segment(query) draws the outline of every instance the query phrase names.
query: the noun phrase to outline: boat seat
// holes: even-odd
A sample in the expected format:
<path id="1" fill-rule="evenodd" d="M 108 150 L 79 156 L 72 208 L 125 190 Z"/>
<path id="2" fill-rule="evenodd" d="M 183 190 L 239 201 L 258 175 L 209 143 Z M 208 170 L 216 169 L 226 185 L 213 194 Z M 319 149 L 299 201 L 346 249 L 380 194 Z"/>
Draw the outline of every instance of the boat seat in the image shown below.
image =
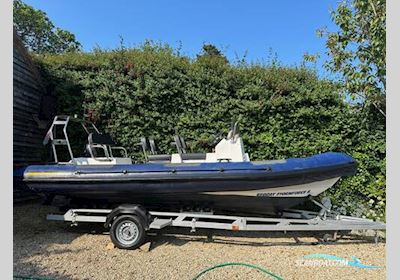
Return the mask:
<path id="1" fill-rule="evenodd" d="M 115 146 L 116 144 L 113 140 L 109 134 L 90 133 L 88 137 L 88 141 L 90 145 L 97 144 L 104 145 Z"/>
<path id="2" fill-rule="evenodd" d="M 147 138 L 145 137 L 141 137 L 140 140 L 140 142 L 135 145 L 137 145 L 141 147 L 142 149 L 142 151 L 146 158 L 147 158 L 147 153 L 149 150 L 149 142 Z"/>
<path id="3" fill-rule="evenodd" d="M 180 155 L 182 160 L 205 160 L 206 158 L 206 153 L 185 153 Z"/>
<path id="4" fill-rule="evenodd" d="M 138 144 L 142 146 L 142 148 L 143 152 L 147 161 L 150 162 L 171 161 L 171 155 L 167 154 L 157 154 L 157 147 L 153 138 L 141 137 L 141 142 Z"/>
<path id="5" fill-rule="evenodd" d="M 150 138 L 148 140 L 150 147 L 150 148 L 152 155 L 158 154 L 157 153 L 157 147 L 155 143 L 154 139 Z"/>
<path id="6" fill-rule="evenodd" d="M 174 137 L 174 141 L 177 148 L 178 152 L 180 155 L 182 160 L 205 160 L 206 158 L 206 153 L 187 153 L 187 145 L 183 137 L 179 136 L 180 135 L 175 135 Z"/>
<path id="7" fill-rule="evenodd" d="M 110 158 L 114 158 L 113 154 L 113 150 L 119 150 L 123 152 L 123 157 L 128 158 L 126 149 L 122 147 L 117 147 L 115 142 L 113 140 L 110 135 L 106 133 L 104 134 L 100 134 L 96 132 L 92 132 L 94 133 L 89 133 L 88 138 L 88 144 L 86 147 L 86 152 L 90 154 L 91 157 L 96 158 L 98 155 L 98 151 L 97 153 L 96 148 L 98 148 L 103 149 L 104 153 L 104 156 L 108 159 L 106 160 L 110 160 Z"/>
<path id="8" fill-rule="evenodd" d="M 176 135 L 172 138 L 174 138 L 174 143 L 176 146 L 177 150 L 179 154 L 186 154 L 187 152 L 187 146 L 185 140 L 180 135 Z"/>
<path id="9" fill-rule="evenodd" d="M 149 162 L 158 161 L 171 161 L 171 155 L 165 154 L 162 154 L 158 155 L 148 155 L 147 158 L 148 156 L 148 160 Z"/>

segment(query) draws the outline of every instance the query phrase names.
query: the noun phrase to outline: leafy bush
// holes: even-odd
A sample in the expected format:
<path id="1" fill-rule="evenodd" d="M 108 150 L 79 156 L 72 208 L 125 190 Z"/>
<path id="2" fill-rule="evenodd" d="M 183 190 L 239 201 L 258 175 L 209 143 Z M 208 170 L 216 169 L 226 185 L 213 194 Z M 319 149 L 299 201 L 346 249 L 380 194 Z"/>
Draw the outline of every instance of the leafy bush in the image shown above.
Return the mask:
<path id="1" fill-rule="evenodd" d="M 331 81 L 320 79 L 313 70 L 302 67 L 285 67 L 275 63 L 270 65 L 241 63 L 237 65 L 230 65 L 222 55 L 202 55 L 193 60 L 179 54 L 167 46 L 146 43 L 141 48 L 107 51 L 99 50 L 89 53 L 75 53 L 35 56 L 50 89 L 55 91 L 57 98 L 57 112 L 81 115 L 85 109 L 95 110 L 99 126 L 111 133 L 116 141 L 127 148 L 131 156 L 138 160 L 142 157 L 136 144 L 141 136 L 151 136 L 156 140 L 162 152 L 173 152 L 172 137 L 177 132 L 190 142 L 194 151 L 207 151 L 215 133 L 222 131 L 226 133 L 233 117 L 240 121 L 243 140 L 252 160 L 300 157 L 328 151 L 338 151 L 350 154 L 357 160 L 359 167 L 356 176 L 342 179 L 329 193 L 335 204 L 348 213 L 383 219 L 385 211 L 385 122 L 376 112 L 368 112 L 346 102 L 338 93 L 338 85 Z"/>

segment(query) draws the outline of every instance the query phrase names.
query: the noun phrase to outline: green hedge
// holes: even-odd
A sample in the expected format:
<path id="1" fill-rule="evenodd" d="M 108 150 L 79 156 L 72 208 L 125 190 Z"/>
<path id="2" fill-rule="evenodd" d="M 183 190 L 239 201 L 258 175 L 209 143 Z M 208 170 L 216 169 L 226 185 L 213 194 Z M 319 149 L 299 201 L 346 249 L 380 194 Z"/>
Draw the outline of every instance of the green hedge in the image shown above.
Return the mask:
<path id="1" fill-rule="evenodd" d="M 335 204 L 348 214 L 357 214 L 384 220 L 385 206 L 385 121 L 373 112 L 367 112 L 355 105 L 350 105 L 339 95 L 336 83 L 318 78 L 314 71 L 303 67 L 285 67 L 274 63 L 270 65 L 241 63 L 233 65 L 227 63 L 223 57 L 203 55 L 193 59 L 183 56 L 167 46 L 146 44 L 140 48 L 109 51 L 96 50 L 90 53 L 77 53 L 61 55 L 44 55 L 35 57 L 50 90 L 56 92 L 58 113 L 82 115 L 83 109 L 94 109 L 99 119 L 98 125 L 112 134 L 118 143 L 128 148 L 129 153 L 140 161 L 141 155 L 136 144 L 143 135 L 154 137 L 162 152 L 173 152 L 172 137 L 177 132 L 189 142 L 194 151 L 207 151 L 215 133 L 221 131 L 226 133 L 233 118 L 240 120 L 243 140 L 252 160 L 298 157 L 329 151 L 341 151 L 352 155 L 359 164 L 357 175 L 340 181 L 330 192 Z"/>

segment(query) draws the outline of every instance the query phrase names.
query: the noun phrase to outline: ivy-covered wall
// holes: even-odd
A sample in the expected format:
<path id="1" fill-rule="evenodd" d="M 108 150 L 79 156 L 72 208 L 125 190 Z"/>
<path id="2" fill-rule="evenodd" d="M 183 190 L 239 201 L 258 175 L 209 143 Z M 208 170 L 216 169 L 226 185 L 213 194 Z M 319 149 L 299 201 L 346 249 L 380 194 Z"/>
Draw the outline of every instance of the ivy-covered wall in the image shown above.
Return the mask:
<path id="1" fill-rule="evenodd" d="M 320 79 L 313 70 L 302 67 L 285 67 L 273 63 L 269 65 L 240 63 L 231 65 L 223 57 L 204 55 L 191 60 L 168 47 L 146 44 L 140 48 L 109 51 L 98 50 L 90 53 L 75 53 L 60 55 L 42 55 L 35 58 L 47 82 L 47 86 L 57 94 L 57 113 L 82 115 L 85 109 L 94 110 L 99 126 L 109 132 L 118 143 L 126 147 L 131 155 L 140 161 L 141 155 L 137 144 L 141 136 L 153 136 L 162 152 L 171 152 L 175 150 L 170 144 L 174 134 L 179 133 L 190 143 L 193 151 L 206 151 L 214 133 L 222 131 L 226 134 L 233 118 L 239 120 L 245 146 L 252 160 L 275 159 L 306 156 L 327 151 L 341 151 L 352 155 L 358 162 L 358 174 L 340 181 L 329 193 L 337 205 L 348 214 L 361 215 L 384 220 L 385 204 L 385 120 L 373 112 L 367 112 L 356 105 L 349 105 L 337 91 L 337 86 L 331 81 Z"/>

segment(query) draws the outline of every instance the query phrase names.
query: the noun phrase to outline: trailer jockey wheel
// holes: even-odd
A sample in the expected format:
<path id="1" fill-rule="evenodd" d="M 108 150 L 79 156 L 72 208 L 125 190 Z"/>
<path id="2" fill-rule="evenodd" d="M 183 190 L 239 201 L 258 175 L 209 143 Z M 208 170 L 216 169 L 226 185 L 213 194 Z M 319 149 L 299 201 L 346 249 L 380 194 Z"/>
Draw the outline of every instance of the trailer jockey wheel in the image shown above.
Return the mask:
<path id="1" fill-rule="evenodd" d="M 334 233 L 325 233 L 322 238 L 322 241 L 325 243 L 332 242 L 336 242 L 337 240 L 337 232 L 332 232 Z"/>
<path id="2" fill-rule="evenodd" d="M 113 222 L 110 231 L 111 239 L 114 244 L 117 248 L 124 249 L 135 249 L 141 246 L 144 242 L 146 234 L 144 227 L 141 221 L 137 216 L 131 215 L 123 215 L 116 218 Z"/>

